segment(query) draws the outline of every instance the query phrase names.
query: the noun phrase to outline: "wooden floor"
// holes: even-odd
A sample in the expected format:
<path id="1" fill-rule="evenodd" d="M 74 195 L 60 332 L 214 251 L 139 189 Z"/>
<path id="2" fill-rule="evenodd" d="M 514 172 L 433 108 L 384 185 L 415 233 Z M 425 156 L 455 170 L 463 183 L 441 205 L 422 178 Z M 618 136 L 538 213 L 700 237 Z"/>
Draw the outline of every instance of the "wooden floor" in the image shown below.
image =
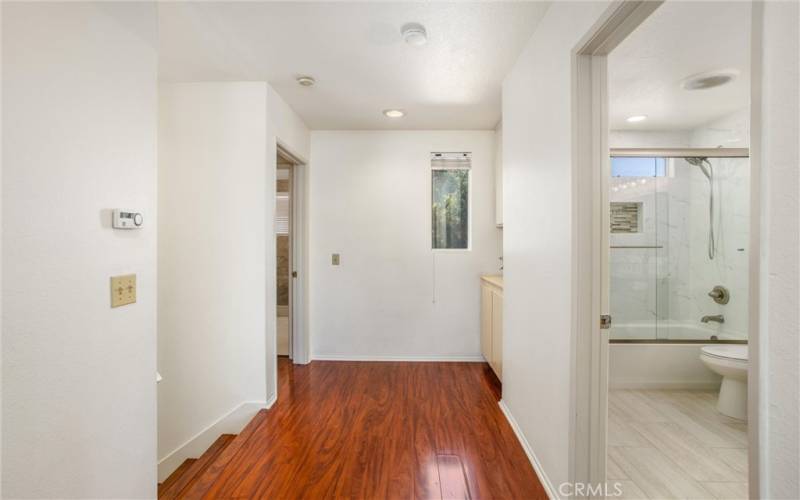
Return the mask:
<path id="1" fill-rule="evenodd" d="M 261 412 L 180 496 L 190 498 L 355 498 L 372 499 L 395 498 L 485 498 L 526 499 L 547 498 L 524 452 L 498 406 L 499 392 L 484 363 L 316 362 L 303 366 L 292 365 L 287 359 L 279 359 L 279 400 L 270 410 Z"/>
<path id="2" fill-rule="evenodd" d="M 620 483 L 624 498 L 659 498 L 744 499 L 748 497 L 747 484 L 747 427 L 745 423 L 725 416 L 715 410 L 717 391 L 641 390 L 614 390 L 609 393 L 608 466 L 608 484 Z"/>

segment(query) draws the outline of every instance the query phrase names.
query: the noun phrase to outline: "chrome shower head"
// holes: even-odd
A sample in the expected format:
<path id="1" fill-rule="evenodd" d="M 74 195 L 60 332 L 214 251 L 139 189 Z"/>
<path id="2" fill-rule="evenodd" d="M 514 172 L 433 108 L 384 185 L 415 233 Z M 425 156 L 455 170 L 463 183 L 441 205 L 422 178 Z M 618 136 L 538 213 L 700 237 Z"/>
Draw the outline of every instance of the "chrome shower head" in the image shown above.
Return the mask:
<path id="1" fill-rule="evenodd" d="M 706 157 L 687 157 L 683 159 L 691 165 L 699 167 L 707 179 L 711 180 L 711 174 L 708 167 L 710 163 Z"/>

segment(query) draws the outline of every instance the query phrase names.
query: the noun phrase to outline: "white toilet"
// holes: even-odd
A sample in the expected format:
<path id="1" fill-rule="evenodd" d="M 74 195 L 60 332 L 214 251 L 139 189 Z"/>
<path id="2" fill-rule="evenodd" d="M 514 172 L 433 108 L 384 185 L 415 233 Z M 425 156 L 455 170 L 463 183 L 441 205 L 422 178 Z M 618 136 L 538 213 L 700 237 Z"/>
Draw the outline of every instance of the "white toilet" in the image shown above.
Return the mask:
<path id="1" fill-rule="evenodd" d="M 709 369 L 723 376 L 717 407 L 718 411 L 727 416 L 743 420 L 747 420 L 747 384 L 748 346 L 744 344 L 717 344 L 702 347 L 700 359 Z"/>

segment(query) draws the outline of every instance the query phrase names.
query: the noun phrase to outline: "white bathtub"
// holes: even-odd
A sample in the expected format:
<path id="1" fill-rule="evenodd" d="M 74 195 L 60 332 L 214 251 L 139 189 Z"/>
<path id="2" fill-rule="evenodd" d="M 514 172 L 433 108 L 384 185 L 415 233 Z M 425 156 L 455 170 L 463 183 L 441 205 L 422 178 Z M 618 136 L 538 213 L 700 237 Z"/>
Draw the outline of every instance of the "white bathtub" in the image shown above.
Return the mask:
<path id="1" fill-rule="evenodd" d="M 656 323 L 629 323 L 616 325 L 612 324 L 610 332 L 610 340 L 626 340 L 630 339 L 643 340 L 709 340 L 713 334 L 720 340 L 743 340 L 747 338 L 743 335 L 723 330 L 724 325 L 713 323 L 709 326 L 699 323 L 695 324 L 666 321 L 660 321 Z"/>
<path id="2" fill-rule="evenodd" d="M 680 343 L 681 340 L 709 339 L 711 335 L 718 335 L 720 340 L 741 340 L 741 337 L 725 334 L 714 328 L 676 323 L 658 323 L 658 340 L 668 340 L 672 343 L 657 343 L 655 332 L 652 324 L 627 324 L 612 326 L 611 339 L 626 340 L 630 339 L 653 340 L 653 343 L 617 343 L 611 342 L 609 346 L 609 385 L 611 389 L 718 389 L 721 377 L 709 370 L 699 359 L 701 347 L 709 344 L 699 343 Z"/>

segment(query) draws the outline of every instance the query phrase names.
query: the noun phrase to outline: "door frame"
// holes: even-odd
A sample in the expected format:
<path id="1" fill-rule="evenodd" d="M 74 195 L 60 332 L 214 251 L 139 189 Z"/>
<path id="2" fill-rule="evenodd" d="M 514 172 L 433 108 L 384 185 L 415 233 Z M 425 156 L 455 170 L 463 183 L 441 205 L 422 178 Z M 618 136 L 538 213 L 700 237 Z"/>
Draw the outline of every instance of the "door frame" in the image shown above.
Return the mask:
<path id="1" fill-rule="evenodd" d="M 293 162 L 285 157 L 279 150 L 278 155 L 279 159 L 287 163 L 278 162 L 278 166 L 276 169 L 276 179 L 279 171 L 283 170 L 287 171 L 287 175 L 288 187 L 287 192 L 288 198 L 288 263 L 287 267 L 288 293 L 287 307 L 288 333 L 288 343 L 287 352 L 289 359 L 293 359 L 293 299 L 292 295 L 294 286 L 292 276 L 292 272 L 294 268 L 294 242 L 293 215 L 294 189 L 293 174 L 295 166 Z M 275 191 L 277 195 L 281 191 Z M 279 312 L 276 317 L 280 318 Z M 276 283 L 277 281 L 277 270 L 276 272 Z M 276 328 L 276 339 L 278 332 Z"/>
<path id="2" fill-rule="evenodd" d="M 610 163 L 608 146 L 607 55 L 661 5 L 662 1 L 623 0 L 614 2 L 573 51 L 573 191 L 573 281 L 573 371 L 570 451 L 570 482 L 605 486 L 606 476 L 607 400 L 608 392 L 608 335 L 600 327 L 599 316 L 608 313 L 608 244 Z M 748 435 L 748 485 L 750 498 L 758 498 L 760 493 L 759 409 L 760 405 L 759 384 L 761 339 L 759 332 L 761 173 L 760 157 L 761 143 L 761 51 L 763 4 L 751 0 L 752 12 L 751 49 L 750 158 L 750 235 L 749 286 Z"/>
<path id="3" fill-rule="evenodd" d="M 310 360 L 309 334 L 307 324 L 308 312 L 308 279 L 307 216 L 308 212 L 307 208 L 308 198 L 307 194 L 308 162 L 294 153 L 278 139 L 276 146 L 278 154 L 291 162 L 290 177 L 290 272 L 296 272 L 298 276 L 290 278 L 290 296 L 289 301 L 290 313 L 290 351 L 293 364 L 307 364 Z M 277 384 L 277 364 L 275 378 Z M 277 334 L 275 340 L 277 350 Z"/>
<path id="4" fill-rule="evenodd" d="M 608 231 L 604 230 L 609 225 L 609 183 L 610 167 L 608 139 L 607 55 L 661 5 L 664 0 L 625 0 L 612 3 L 572 52 L 573 153 L 572 176 L 572 277 L 573 296 L 572 319 L 572 354 L 574 378 L 571 390 L 570 479 L 572 483 L 604 488 L 606 479 L 607 405 L 608 389 L 608 331 L 600 328 L 600 316 L 608 313 L 608 255 Z M 604 489 L 597 495 L 587 495 L 604 497 Z"/>

